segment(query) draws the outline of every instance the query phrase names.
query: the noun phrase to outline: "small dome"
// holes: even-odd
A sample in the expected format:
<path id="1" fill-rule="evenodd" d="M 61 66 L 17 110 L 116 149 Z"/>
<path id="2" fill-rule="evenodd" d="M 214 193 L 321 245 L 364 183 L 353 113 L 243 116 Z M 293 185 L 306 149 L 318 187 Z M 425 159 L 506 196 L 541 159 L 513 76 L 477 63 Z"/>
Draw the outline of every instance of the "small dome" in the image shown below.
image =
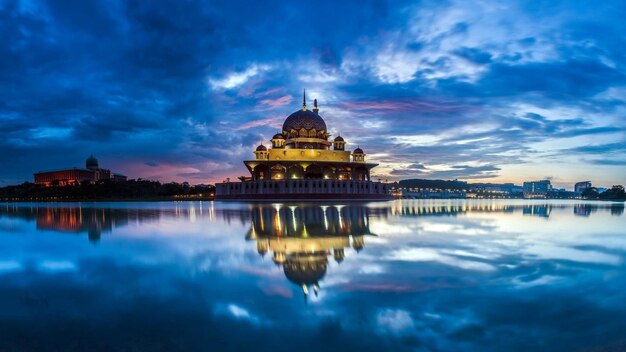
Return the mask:
<path id="1" fill-rule="evenodd" d="M 363 150 L 359 147 L 355 149 L 353 153 L 354 154 L 364 154 Z"/>
<path id="2" fill-rule="evenodd" d="M 284 139 L 283 135 L 279 133 L 275 135 L 274 135 L 272 139 Z"/>
<path id="3" fill-rule="evenodd" d="M 86 161 L 86 168 L 91 169 L 97 169 L 99 166 L 98 161 L 92 154 Z"/>
<path id="4" fill-rule="evenodd" d="M 267 148 L 263 145 L 259 145 L 256 149 L 256 151 L 267 151 Z"/>
<path id="5" fill-rule="evenodd" d="M 341 136 L 337 136 L 334 140 L 336 142 L 344 142 L 344 140 Z"/>

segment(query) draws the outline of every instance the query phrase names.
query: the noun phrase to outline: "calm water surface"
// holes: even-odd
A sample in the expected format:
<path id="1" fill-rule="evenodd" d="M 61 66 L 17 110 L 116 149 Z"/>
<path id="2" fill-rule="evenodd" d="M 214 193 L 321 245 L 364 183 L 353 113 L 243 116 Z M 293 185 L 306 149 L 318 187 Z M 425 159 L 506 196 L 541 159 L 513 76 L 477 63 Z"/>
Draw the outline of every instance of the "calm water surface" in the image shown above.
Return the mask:
<path id="1" fill-rule="evenodd" d="M 623 203 L 587 203 L 579 201 L 450 201 L 410 200 L 359 204 L 256 204 L 205 202 L 156 203 L 0 204 L 0 351 L 196 351 L 225 350 L 318 351 L 322 350 L 397 351 L 609 351 L 626 349 L 626 220 Z"/>

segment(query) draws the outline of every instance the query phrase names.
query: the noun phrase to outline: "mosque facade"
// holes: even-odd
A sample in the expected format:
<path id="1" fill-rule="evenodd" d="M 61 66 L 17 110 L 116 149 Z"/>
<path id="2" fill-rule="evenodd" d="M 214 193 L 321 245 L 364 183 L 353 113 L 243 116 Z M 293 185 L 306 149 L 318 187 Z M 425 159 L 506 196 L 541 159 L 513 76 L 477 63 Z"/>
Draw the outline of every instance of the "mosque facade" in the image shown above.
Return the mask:
<path id="1" fill-rule="evenodd" d="M 366 162 L 366 153 L 359 146 L 350 152 L 344 139 L 339 135 L 332 140 L 328 131 L 327 126 L 319 111 L 317 100 L 314 100 L 313 109 L 309 110 L 306 104 L 306 96 L 304 94 L 302 108 L 288 116 L 282 125 L 282 131 L 273 136 L 269 146 L 259 145 L 254 152 L 254 159 L 243 161 L 251 176 L 240 176 L 240 182 L 225 182 L 216 184 L 216 200 L 291 200 L 340 199 L 381 200 L 390 198 L 387 184 L 371 181 L 371 170 L 379 164 Z"/>
<path id="2" fill-rule="evenodd" d="M 115 173 L 108 169 L 99 168 L 98 160 L 92 155 L 85 161 L 85 168 L 73 168 L 41 172 L 41 171 L 34 174 L 34 180 L 35 184 L 47 186 L 55 186 L 78 185 L 85 182 L 94 183 L 101 180 L 126 181 L 127 177 L 123 175 Z"/>

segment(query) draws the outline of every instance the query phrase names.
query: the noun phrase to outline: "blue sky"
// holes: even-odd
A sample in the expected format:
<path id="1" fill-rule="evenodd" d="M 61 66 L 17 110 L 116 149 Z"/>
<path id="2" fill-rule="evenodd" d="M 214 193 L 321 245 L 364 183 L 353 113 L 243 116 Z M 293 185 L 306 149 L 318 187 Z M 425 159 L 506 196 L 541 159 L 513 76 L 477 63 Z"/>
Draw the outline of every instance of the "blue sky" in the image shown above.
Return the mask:
<path id="1" fill-rule="evenodd" d="M 513 182 L 550 177 L 560 187 L 588 179 L 597 185 L 604 186 L 626 182 L 626 36 L 626 6 L 620 1 L 480 1 L 360 1 L 336 3 L 332 1 L 273 2 L 197 1 L 0 1 L 0 184 L 4 185 L 30 180 L 34 171 L 81 165 L 92 152 L 103 166 L 133 177 L 206 183 L 246 174 L 242 160 L 251 158 L 253 147 L 275 134 L 286 116 L 299 108 L 303 87 L 318 103 L 332 135 L 342 132 L 350 148 L 363 147 L 369 160 L 381 163 L 374 174 L 387 179 L 436 178 Z"/>

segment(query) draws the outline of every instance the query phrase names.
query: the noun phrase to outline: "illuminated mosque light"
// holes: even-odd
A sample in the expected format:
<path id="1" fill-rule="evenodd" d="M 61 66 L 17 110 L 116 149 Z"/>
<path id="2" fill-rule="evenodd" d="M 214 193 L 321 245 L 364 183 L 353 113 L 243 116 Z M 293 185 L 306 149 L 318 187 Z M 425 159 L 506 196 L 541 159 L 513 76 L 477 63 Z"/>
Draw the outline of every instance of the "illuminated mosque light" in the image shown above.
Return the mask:
<path id="1" fill-rule="evenodd" d="M 290 212 L 281 212 L 274 206 L 261 206 L 252 210 L 251 227 L 246 236 L 247 240 L 256 241 L 257 252 L 264 257 L 268 252 L 272 254 L 272 260 L 276 266 L 282 268 L 286 278 L 300 289 L 306 298 L 312 291 L 317 297 L 320 287 L 319 283 L 326 275 L 331 256 L 338 265 L 344 261 L 345 249 L 352 247 L 357 253 L 364 248 L 366 236 L 377 236 L 371 233 L 367 224 L 367 209 L 349 206 L 335 207 L 290 206 Z M 288 221 L 289 216 L 293 217 L 294 227 L 280 225 Z M 346 232 L 342 231 L 341 221 L 345 221 L 350 231 Z M 268 222 L 264 219 L 274 219 Z"/>
<path id="2" fill-rule="evenodd" d="M 254 151 L 254 159 L 243 161 L 251 175 L 238 177 L 241 182 L 232 182 L 228 181 L 216 184 L 215 200 L 293 200 L 297 199 L 314 200 L 352 199 L 365 200 L 386 200 L 391 199 L 386 183 L 371 181 L 371 170 L 379 164 L 366 162 L 366 153 L 358 146 L 352 151 L 346 149 L 347 142 L 340 134 L 331 140 L 326 123 L 320 114 L 317 99 L 314 100 L 313 109 L 309 110 L 306 101 L 306 94 L 303 94 L 302 108 L 287 116 L 283 124 L 282 131 L 272 136 L 270 148 L 261 143 Z"/>

